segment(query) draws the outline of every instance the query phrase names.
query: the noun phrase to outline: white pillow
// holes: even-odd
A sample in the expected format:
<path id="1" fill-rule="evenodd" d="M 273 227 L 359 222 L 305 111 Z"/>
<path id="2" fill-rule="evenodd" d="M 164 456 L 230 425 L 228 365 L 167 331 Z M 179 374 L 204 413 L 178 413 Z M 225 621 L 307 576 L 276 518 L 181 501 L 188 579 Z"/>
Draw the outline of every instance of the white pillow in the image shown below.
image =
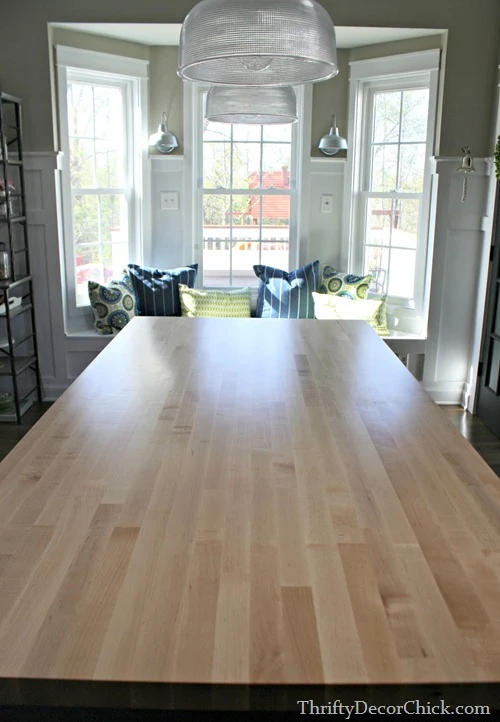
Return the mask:
<path id="1" fill-rule="evenodd" d="M 390 333 L 387 327 L 386 314 L 386 296 L 375 299 L 363 299 L 353 300 L 347 297 L 313 292 L 315 318 L 319 319 L 352 320 L 362 320 L 367 321 L 378 334 L 382 336 L 388 336 Z"/>

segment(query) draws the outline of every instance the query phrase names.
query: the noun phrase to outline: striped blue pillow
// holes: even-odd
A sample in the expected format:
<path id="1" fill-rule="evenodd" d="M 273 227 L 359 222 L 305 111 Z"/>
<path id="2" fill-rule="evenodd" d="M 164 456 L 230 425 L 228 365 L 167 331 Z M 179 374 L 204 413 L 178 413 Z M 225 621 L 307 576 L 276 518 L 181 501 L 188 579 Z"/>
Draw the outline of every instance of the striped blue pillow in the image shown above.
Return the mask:
<path id="1" fill-rule="evenodd" d="M 147 316 L 181 316 L 181 308 L 178 284 L 183 284 L 191 288 L 195 286 L 198 264 L 166 270 L 144 267 L 134 264 L 129 264 L 128 269 L 134 290 L 138 308 L 138 315 Z"/>
<path id="2" fill-rule="evenodd" d="M 319 290 L 319 261 L 316 261 L 290 272 L 263 265 L 254 265 L 254 272 L 260 280 L 257 297 L 256 316 L 264 318 L 314 318 L 314 303 L 312 293 Z"/>

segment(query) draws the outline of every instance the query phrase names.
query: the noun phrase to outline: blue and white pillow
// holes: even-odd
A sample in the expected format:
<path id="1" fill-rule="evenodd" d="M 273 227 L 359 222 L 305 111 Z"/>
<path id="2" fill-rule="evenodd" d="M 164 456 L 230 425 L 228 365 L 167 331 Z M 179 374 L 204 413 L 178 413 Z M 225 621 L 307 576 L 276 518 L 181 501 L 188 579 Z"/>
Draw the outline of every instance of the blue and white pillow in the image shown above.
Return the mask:
<path id="1" fill-rule="evenodd" d="M 198 264 L 166 270 L 144 267 L 134 264 L 129 264 L 128 269 L 134 290 L 138 306 L 138 315 L 147 316 L 181 316 L 181 306 L 179 294 L 179 283 L 193 289 L 196 279 Z"/>
<path id="2" fill-rule="evenodd" d="M 326 293 L 349 298 L 352 300 L 365 299 L 372 280 L 371 274 L 360 276 L 353 274 L 343 273 L 335 269 L 331 266 L 327 264 L 322 269 L 319 289 L 320 293 Z"/>
<path id="3" fill-rule="evenodd" d="M 260 280 L 257 297 L 256 316 L 264 318 L 314 318 L 314 303 L 312 293 L 319 291 L 319 260 L 289 272 L 263 265 L 257 265 L 253 267 L 255 273 Z"/>
<path id="4" fill-rule="evenodd" d="M 94 313 L 94 327 L 99 335 L 112 335 L 120 331 L 137 313 L 135 295 L 128 275 L 125 270 L 120 279 L 111 280 L 106 286 L 94 281 L 88 281 L 88 291 L 90 303 Z"/>

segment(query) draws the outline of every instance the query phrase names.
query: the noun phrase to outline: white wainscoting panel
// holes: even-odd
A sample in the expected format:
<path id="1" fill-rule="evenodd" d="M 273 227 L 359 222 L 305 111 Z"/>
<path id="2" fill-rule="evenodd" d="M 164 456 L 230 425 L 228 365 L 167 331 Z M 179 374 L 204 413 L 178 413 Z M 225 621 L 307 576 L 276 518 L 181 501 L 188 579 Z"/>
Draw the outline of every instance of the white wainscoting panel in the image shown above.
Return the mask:
<path id="1" fill-rule="evenodd" d="M 184 239 L 183 235 L 184 221 L 184 215 L 187 211 L 187 205 L 184 190 L 184 157 L 176 155 L 150 156 L 151 182 L 151 228 L 152 232 L 150 258 L 144 257 L 145 265 L 166 269 L 182 266 L 184 262 Z M 179 204 L 178 210 L 162 210 L 160 206 L 160 193 L 165 192 L 178 192 Z M 193 263 L 189 259 L 186 263 Z"/>
<path id="2" fill-rule="evenodd" d="M 489 234 L 491 207 L 489 200 L 489 192 L 491 169 L 491 158 L 474 158 L 476 173 L 467 175 L 467 193 L 465 201 L 461 203 L 463 175 L 456 170 L 461 164 L 461 157 L 448 158 L 437 158 L 435 171 L 439 180 L 436 214 L 436 226 L 427 343 L 423 382 L 425 388 L 438 403 L 465 405 L 470 382 L 476 371 L 472 357 L 481 311 L 478 307 L 478 289 L 483 282 L 485 250 L 489 245 Z"/>
<path id="3" fill-rule="evenodd" d="M 309 182 L 310 202 L 308 224 L 308 238 L 307 253 L 301 253 L 301 258 L 306 262 L 311 262 L 319 259 L 321 264 L 329 263 L 340 269 L 341 239 L 345 158 L 326 157 L 322 158 L 311 157 L 309 165 Z M 323 195 L 331 195 L 333 200 L 330 213 L 321 213 L 321 199 Z"/>
<path id="4" fill-rule="evenodd" d="M 62 300 L 61 272 L 57 202 L 57 181 L 59 154 L 54 152 L 24 153 L 24 161 L 30 264 L 33 280 L 35 313 L 39 356 L 44 396 L 48 399 L 57 398 L 68 385 L 64 341 L 64 322 Z"/>

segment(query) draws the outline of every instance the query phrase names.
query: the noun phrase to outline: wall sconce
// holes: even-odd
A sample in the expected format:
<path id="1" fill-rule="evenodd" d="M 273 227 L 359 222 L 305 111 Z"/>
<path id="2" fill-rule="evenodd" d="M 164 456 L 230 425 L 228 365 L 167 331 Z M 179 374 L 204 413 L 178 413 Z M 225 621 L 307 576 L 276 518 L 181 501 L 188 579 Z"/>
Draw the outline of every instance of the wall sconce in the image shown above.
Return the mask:
<path id="1" fill-rule="evenodd" d="M 338 132 L 338 128 L 336 126 L 336 119 L 334 114 L 331 120 L 331 126 L 329 132 L 321 138 L 318 145 L 318 149 L 322 151 L 325 155 L 332 156 L 336 154 L 341 150 L 347 150 L 347 143 L 346 139 L 340 136 Z"/>
<path id="2" fill-rule="evenodd" d="M 463 178 L 463 182 L 461 202 L 464 203 L 466 198 L 467 190 L 467 177 L 469 173 L 476 172 L 473 164 L 473 160 L 469 146 L 462 147 L 462 151 L 464 154 L 461 164 L 457 170 L 457 172 L 460 172 L 464 174 Z"/>
<path id="3" fill-rule="evenodd" d="M 165 112 L 162 113 L 162 122 L 159 124 L 157 132 L 151 135 L 149 139 L 148 146 L 154 146 L 160 153 L 164 154 L 172 152 L 176 148 L 180 146 L 175 135 L 168 130 L 167 125 L 167 116 Z"/>

